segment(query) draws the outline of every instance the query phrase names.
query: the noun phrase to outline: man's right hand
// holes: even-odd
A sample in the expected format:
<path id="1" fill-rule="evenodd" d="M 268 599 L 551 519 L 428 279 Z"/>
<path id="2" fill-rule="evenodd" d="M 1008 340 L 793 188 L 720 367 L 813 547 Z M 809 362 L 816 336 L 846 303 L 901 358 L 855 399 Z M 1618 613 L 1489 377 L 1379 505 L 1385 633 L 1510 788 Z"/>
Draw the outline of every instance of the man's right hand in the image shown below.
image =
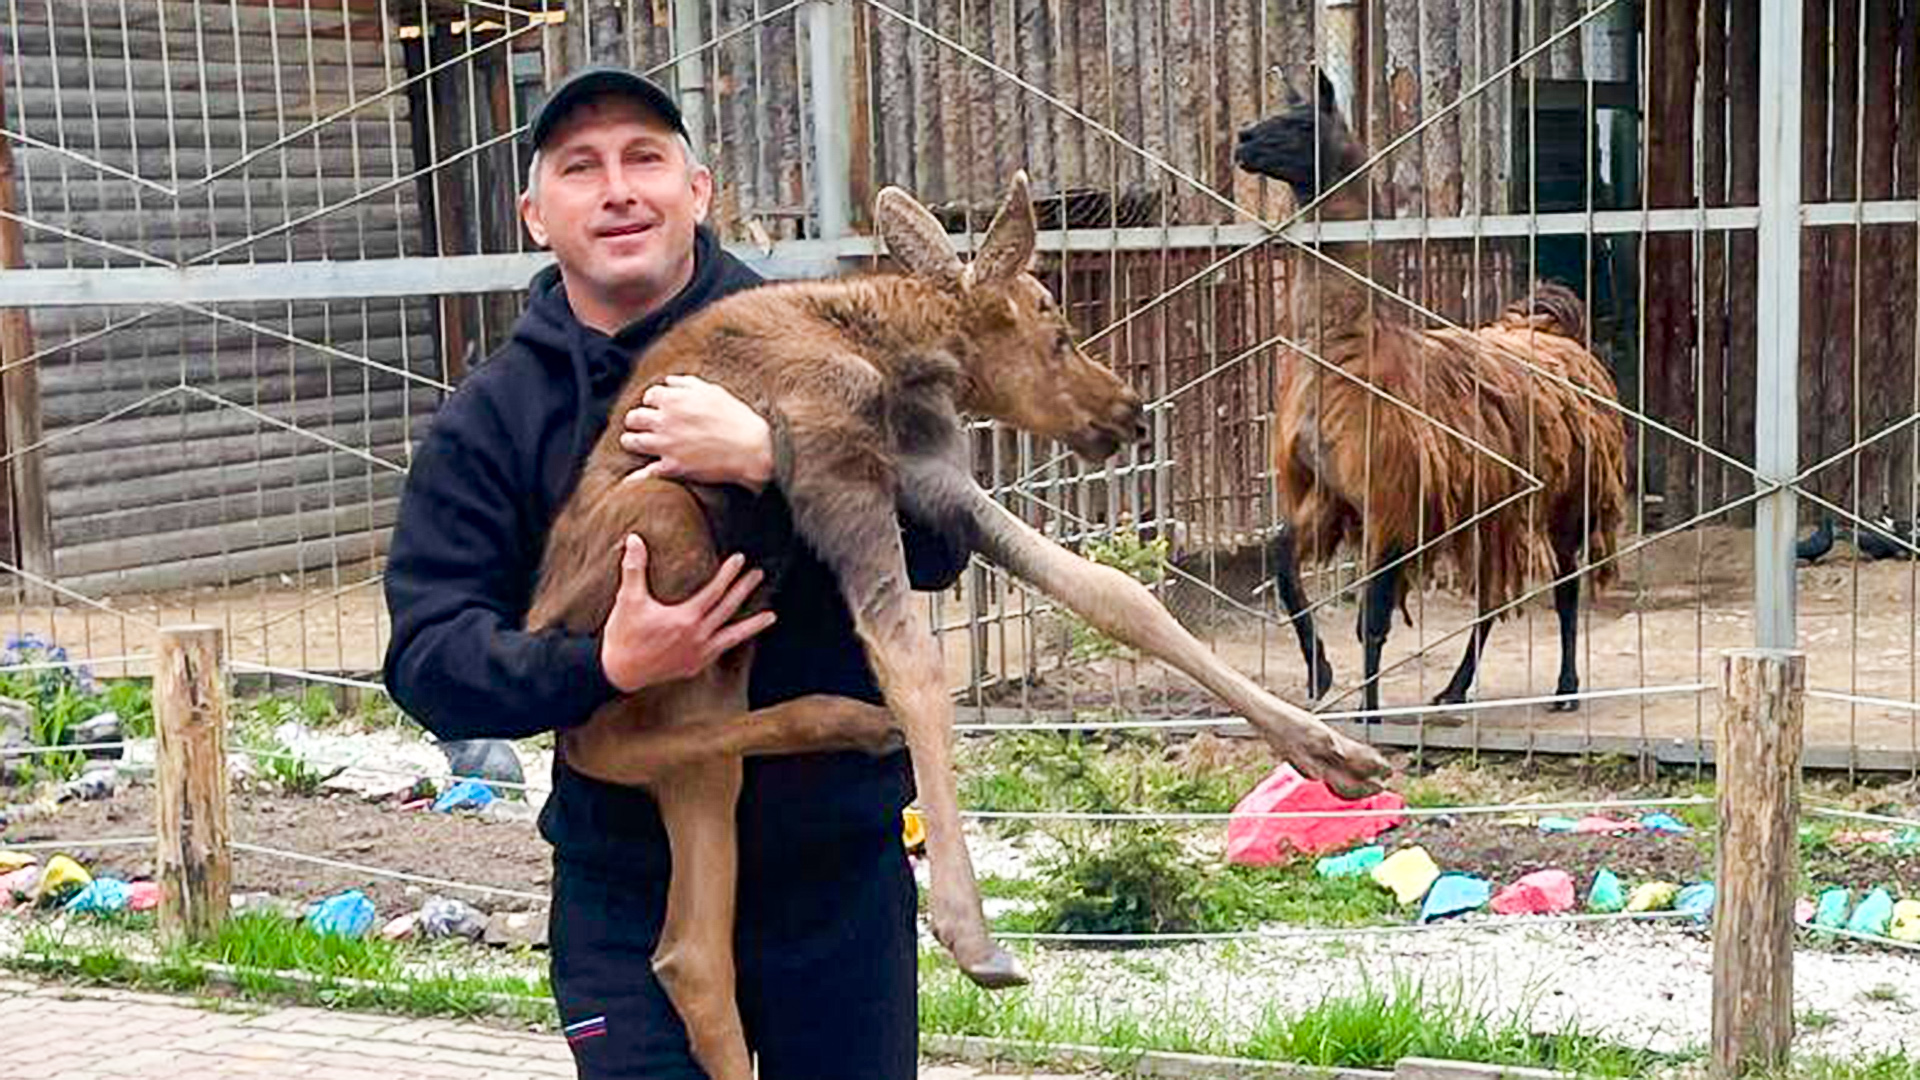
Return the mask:
<path id="1" fill-rule="evenodd" d="M 772 625 L 775 616 L 770 610 L 727 625 L 763 577 L 758 568 L 742 574 L 744 557 L 732 554 L 701 589 L 678 605 L 658 602 L 647 589 L 647 550 L 639 535 L 629 535 L 624 543 L 621 584 L 602 634 L 601 661 L 607 680 L 624 693 L 694 675 L 730 649 Z"/>

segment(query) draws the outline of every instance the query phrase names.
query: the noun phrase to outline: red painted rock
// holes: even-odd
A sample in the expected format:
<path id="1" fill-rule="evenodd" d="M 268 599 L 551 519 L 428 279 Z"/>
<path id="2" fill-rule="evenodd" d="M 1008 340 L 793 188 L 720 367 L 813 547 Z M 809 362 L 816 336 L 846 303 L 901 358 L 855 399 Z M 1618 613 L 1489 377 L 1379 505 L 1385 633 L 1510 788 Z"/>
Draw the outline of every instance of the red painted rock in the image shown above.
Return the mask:
<path id="1" fill-rule="evenodd" d="M 1397 810 L 1405 807 L 1405 799 L 1391 792 L 1381 792 L 1360 800 L 1344 800 L 1322 782 L 1303 777 L 1289 765 L 1280 766 L 1237 804 L 1229 821 L 1227 853 L 1228 861 L 1248 865 L 1268 865 L 1285 861 L 1297 854 L 1315 854 L 1339 850 L 1372 838 L 1406 819 L 1400 813 L 1359 816 L 1269 818 L 1260 815 L 1317 811 Z"/>
<path id="2" fill-rule="evenodd" d="M 135 881 L 128 886 L 128 911 L 142 911 L 155 909 L 160 905 L 161 891 L 159 884 L 153 881 Z"/>
<path id="3" fill-rule="evenodd" d="M 1564 870 L 1550 869 L 1527 874 L 1495 895 L 1490 903 L 1493 911 L 1502 914 L 1554 914 L 1571 910 L 1575 903 L 1575 887 L 1572 877 Z"/>

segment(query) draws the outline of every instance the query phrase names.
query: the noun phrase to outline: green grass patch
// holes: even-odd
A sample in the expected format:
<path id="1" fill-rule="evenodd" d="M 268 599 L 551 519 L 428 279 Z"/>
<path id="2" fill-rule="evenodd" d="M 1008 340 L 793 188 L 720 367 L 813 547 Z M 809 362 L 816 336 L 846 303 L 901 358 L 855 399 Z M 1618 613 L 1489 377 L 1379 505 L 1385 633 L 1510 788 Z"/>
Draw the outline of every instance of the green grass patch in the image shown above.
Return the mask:
<path id="1" fill-rule="evenodd" d="M 207 941 L 154 944 L 152 936 L 137 934 L 113 938 L 45 924 L 28 927 L 17 967 L 103 983 L 194 993 L 219 985 L 242 998 L 435 1016 L 471 1017 L 501 1015 L 540 1026 L 552 1026 L 551 988 L 546 975 L 472 974 L 470 946 L 462 943 L 412 944 L 320 934 L 301 924 L 274 915 L 247 913 L 230 918 Z M 138 944 L 148 945 L 137 958 L 131 949 Z"/>
<path id="2" fill-rule="evenodd" d="M 1095 986 L 1052 985 L 1044 992 L 1028 988 L 989 993 L 971 985 L 940 954 L 926 953 L 921 962 L 921 1028 L 926 1033 L 1105 1047 L 1118 1055 L 1148 1051 L 1206 1054 L 1328 1067 L 1389 1069 L 1404 1056 L 1424 1056 L 1574 1071 L 1586 1077 L 1637 1077 L 1688 1057 L 1656 1054 L 1613 1043 L 1570 1026 L 1545 1035 L 1532 1031 L 1530 1009 L 1498 1016 L 1484 1011 L 1459 987 L 1430 985 L 1414 979 L 1396 978 L 1386 985 L 1363 985 L 1292 1014 L 1271 1009 L 1247 1032 L 1227 1031 L 1212 1003 L 1169 999 L 1149 1008 L 1115 1000 Z"/>

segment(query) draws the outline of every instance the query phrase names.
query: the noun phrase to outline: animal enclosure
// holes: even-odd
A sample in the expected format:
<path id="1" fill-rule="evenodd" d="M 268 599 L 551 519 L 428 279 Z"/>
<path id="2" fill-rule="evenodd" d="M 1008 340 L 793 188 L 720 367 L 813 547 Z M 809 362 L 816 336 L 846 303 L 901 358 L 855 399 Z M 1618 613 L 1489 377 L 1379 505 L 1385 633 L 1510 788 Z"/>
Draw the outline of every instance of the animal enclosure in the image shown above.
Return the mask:
<path id="1" fill-rule="evenodd" d="M 1364 245 L 1364 289 L 1375 312 L 1414 330 L 1485 325 L 1541 278 L 1565 283 L 1585 305 L 1581 339 L 1617 382 L 1630 500 L 1612 589 L 1580 595 L 1577 714 L 1549 715 L 1559 644 L 1548 573 L 1489 635 L 1471 702 L 1425 711 L 1473 633 L 1473 583 L 1427 579 L 1384 647 L 1381 716 L 1355 729 L 1390 743 L 1702 759 L 1712 656 L 1793 611 L 1809 658 L 1808 761 L 1852 768 L 1920 770 L 1920 652 L 1916 646 L 1916 334 L 1920 4 L 1808 0 L 1801 15 L 1798 192 L 1775 192 L 1759 169 L 1761 16 L 1752 7 L 1673 0 L 1305 0 L 971 5 L 917 0 L 584 2 L 17 0 L 0 13 L 0 241 L 9 627 L 53 639 L 103 672 L 143 672 L 156 626 L 183 619 L 221 623 L 240 666 L 371 685 L 386 640 L 378 573 L 408 457 L 443 397 L 509 333 L 527 280 L 545 261 L 517 224 L 524 120 L 554 76 L 586 60 L 627 61 L 676 87 L 719 184 L 713 224 L 733 250 L 776 277 L 884 266 L 868 220 L 874 191 L 898 183 L 931 207 L 965 248 L 983 231 L 999 177 L 1027 169 L 1042 230 L 1040 270 L 1088 342 L 1152 402 L 1153 437 L 1100 470 L 988 425 L 974 432 L 978 475 L 996 499 L 1053 537 L 1119 558 L 1137 540 L 1167 545 L 1141 564 L 1179 614 L 1235 665 L 1292 700 L 1307 700 L 1307 672 L 1273 581 L 1275 385 L 1291 371 L 1326 371 L 1290 300 L 1326 276 L 1338 245 Z M 1068 620 L 984 568 L 927 601 L 955 690 L 980 718 L 1056 719 L 1094 709 L 1149 719 L 1205 718 L 1211 708 L 1186 681 L 1091 646 Z M 1238 132 L 1279 112 L 1318 70 L 1363 153 L 1361 212 L 1336 217 L 1234 162 Z M 1302 569 L 1336 681 L 1318 706 L 1349 723 L 1361 700 L 1362 647 L 1352 629 L 1371 568 L 1331 551 Z M 1760 224 L 1775 194 L 1800 207 L 1794 295 L 1759 301 L 1782 248 L 1762 249 Z M 1782 507 L 1798 503 L 1798 537 L 1836 538 L 1786 582 Z M 1421 419 L 1458 460 L 1529 473 L 1524 454 L 1498 462 L 1423 409 Z M 1769 336 L 1783 305 L 1796 313 L 1797 350 Z M 1447 525 L 1473 535 L 1490 507 L 1461 507 Z M 1404 413 L 1412 403 L 1381 390 L 1375 407 Z"/>

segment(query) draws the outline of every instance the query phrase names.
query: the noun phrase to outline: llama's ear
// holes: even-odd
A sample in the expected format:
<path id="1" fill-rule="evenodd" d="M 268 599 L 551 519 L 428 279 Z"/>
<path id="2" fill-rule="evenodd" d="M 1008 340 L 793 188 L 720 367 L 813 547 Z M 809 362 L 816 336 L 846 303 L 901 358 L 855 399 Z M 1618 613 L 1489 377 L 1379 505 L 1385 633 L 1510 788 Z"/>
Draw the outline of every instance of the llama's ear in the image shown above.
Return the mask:
<path id="1" fill-rule="evenodd" d="M 983 282 L 1008 280 L 1030 268 L 1034 254 L 1037 228 L 1026 171 L 1020 170 L 1013 175 L 1007 195 L 988 230 L 987 236 L 971 267 L 973 281 Z"/>
<path id="2" fill-rule="evenodd" d="M 1316 68 L 1319 98 L 1319 108 L 1324 112 L 1331 114 L 1337 113 L 1338 109 L 1337 97 L 1332 83 L 1323 68 Z"/>
<path id="3" fill-rule="evenodd" d="M 876 195 L 875 218 L 888 250 L 907 272 L 913 275 L 957 288 L 963 282 L 963 267 L 943 227 L 918 201 L 898 187 L 888 186 Z"/>

